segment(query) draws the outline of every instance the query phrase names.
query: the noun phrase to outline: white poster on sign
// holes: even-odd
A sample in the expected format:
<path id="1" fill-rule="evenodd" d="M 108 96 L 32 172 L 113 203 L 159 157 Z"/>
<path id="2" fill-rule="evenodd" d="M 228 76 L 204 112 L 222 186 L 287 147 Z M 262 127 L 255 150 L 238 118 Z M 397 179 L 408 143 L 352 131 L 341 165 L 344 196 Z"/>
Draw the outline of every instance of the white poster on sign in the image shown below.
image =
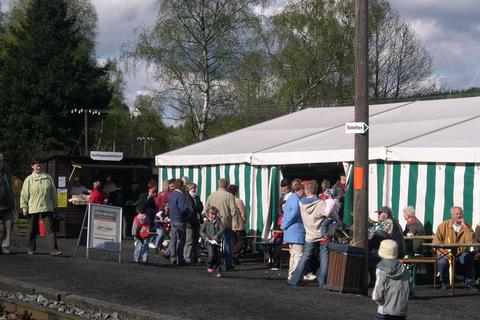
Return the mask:
<path id="1" fill-rule="evenodd" d="M 58 179 L 58 188 L 65 188 L 66 186 L 66 176 L 59 176 Z"/>
<path id="2" fill-rule="evenodd" d="M 89 204 L 88 210 L 87 253 L 89 248 L 111 251 L 116 252 L 121 252 L 121 241 L 122 219 L 122 208 L 118 207 L 94 204 Z"/>

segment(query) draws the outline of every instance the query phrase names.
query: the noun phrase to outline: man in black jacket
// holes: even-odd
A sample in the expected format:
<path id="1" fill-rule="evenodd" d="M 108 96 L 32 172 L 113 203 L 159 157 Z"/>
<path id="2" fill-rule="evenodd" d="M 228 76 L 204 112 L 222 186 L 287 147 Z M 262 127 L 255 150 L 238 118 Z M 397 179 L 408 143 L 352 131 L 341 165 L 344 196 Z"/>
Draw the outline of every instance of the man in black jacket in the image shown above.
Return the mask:
<path id="1" fill-rule="evenodd" d="M 184 250 L 184 256 L 187 263 L 192 263 L 200 262 L 199 242 L 200 234 L 201 223 L 203 222 L 202 214 L 203 210 L 203 205 L 199 197 L 196 193 L 197 189 L 197 185 L 194 183 L 187 183 L 185 193 L 188 201 L 189 207 L 188 218 L 186 226 L 186 240 Z"/>

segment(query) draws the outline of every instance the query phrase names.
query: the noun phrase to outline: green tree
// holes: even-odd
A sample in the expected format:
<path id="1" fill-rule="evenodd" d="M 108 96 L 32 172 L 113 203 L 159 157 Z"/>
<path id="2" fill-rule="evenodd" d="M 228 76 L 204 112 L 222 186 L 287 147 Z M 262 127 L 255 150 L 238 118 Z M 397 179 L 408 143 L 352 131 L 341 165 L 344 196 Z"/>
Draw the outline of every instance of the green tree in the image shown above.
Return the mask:
<path id="1" fill-rule="evenodd" d="M 232 105 L 232 79 L 239 61 L 243 55 L 249 38 L 250 28 L 258 23 L 258 18 L 255 14 L 252 7 L 265 1 L 259 0 L 224 0 L 208 1 L 186 0 L 160 0 L 157 5 L 161 10 L 153 28 L 142 30 L 135 46 L 126 55 L 144 59 L 156 67 L 156 76 L 164 86 L 162 93 L 165 104 L 170 107 L 177 118 L 184 122 L 189 122 L 197 141 L 205 140 L 209 124 L 217 114 L 224 112 Z"/>
<path id="2" fill-rule="evenodd" d="M 87 39 L 78 29 L 76 16 L 68 11 L 68 2 L 64 0 L 32 0 L 24 2 L 24 16 L 19 9 L 15 20 L 10 16 L 5 43 L 5 51 L 2 69 L 0 73 L 0 110 L 4 116 L 0 121 L 0 131 L 2 135 L 1 146 L 16 163 L 15 171 L 19 172 L 26 168 L 31 156 L 48 156 L 69 151 L 73 146 L 83 127 L 83 121 L 69 113 L 72 109 L 82 107 L 105 108 L 111 99 L 111 92 L 108 86 L 108 77 L 104 68 L 97 67 L 93 51 L 88 50 Z"/>
<path id="3" fill-rule="evenodd" d="M 324 106 L 338 103 L 351 98 L 352 90 L 353 66 L 353 22 L 352 7 L 348 2 L 331 0 L 301 0 L 288 3 L 282 11 L 272 17 L 271 22 L 272 35 L 275 39 L 278 50 L 272 53 L 272 70 L 274 78 L 277 82 L 279 104 L 284 107 L 284 112 L 293 112 L 307 106 Z"/>

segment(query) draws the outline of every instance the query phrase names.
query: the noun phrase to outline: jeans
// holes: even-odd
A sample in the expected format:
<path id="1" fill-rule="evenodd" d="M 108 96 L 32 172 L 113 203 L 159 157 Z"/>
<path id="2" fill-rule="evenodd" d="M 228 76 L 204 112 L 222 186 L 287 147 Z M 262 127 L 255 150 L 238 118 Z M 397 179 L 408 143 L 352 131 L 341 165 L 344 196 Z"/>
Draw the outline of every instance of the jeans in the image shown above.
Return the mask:
<path id="1" fill-rule="evenodd" d="M 378 313 L 377 313 L 375 317 L 375 320 L 405 320 L 406 318 L 405 316 L 401 316 L 385 315 Z"/>
<path id="2" fill-rule="evenodd" d="M 157 226 L 156 229 L 157 236 L 155 240 L 155 248 L 159 249 L 161 246 L 161 241 L 163 240 L 164 232 L 163 226 L 159 225 L 161 226 Z"/>
<path id="3" fill-rule="evenodd" d="M 170 260 L 173 263 L 178 263 L 183 262 L 184 259 L 183 254 L 185 242 L 186 234 L 186 223 L 178 222 L 171 222 L 171 226 L 170 235 L 171 239 L 169 244 Z"/>
<path id="4" fill-rule="evenodd" d="M 329 253 L 328 244 L 320 244 L 320 242 L 305 242 L 304 246 L 303 255 L 300 260 L 295 270 L 292 275 L 290 280 L 286 281 L 291 285 L 298 286 L 303 276 L 305 270 L 310 259 L 316 255 L 316 251 L 320 248 L 320 269 L 318 279 L 318 283 L 320 287 L 323 287 L 326 283 L 328 268 Z"/>
<path id="5" fill-rule="evenodd" d="M 473 258 L 472 254 L 468 252 L 464 252 L 456 257 L 456 263 L 459 263 L 464 266 L 465 276 L 465 283 L 471 284 L 473 280 Z M 447 258 L 443 257 L 438 260 L 438 267 L 440 275 L 440 281 L 445 283 L 449 283 L 449 262 Z"/>
<path id="6" fill-rule="evenodd" d="M 2 220 L 3 224 L 3 230 L 2 235 L 0 239 L 2 243 L 1 244 L 2 248 L 8 248 L 10 245 L 11 232 L 12 226 L 13 216 L 13 212 L 10 210 L 4 210 L 0 211 L 0 220 Z"/>
<path id="7" fill-rule="evenodd" d="M 53 212 L 43 212 L 39 213 L 28 214 L 29 232 L 28 241 L 27 246 L 29 250 L 35 251 L 36 247 L 36 236 L 39 232 L 39 219 L 40 217 L 44 220 L 45 234 L 51 252 L 58 249 L 56 237 L 53 226 L 54 222 L 53 216 Z"/>
<path id="8" fill-rule="evenodd" d="M 135 244 L 134 255 L 134 261 L 138 263 L 140 262 L 144 263 L 148 263 L 149 254 L 148 239 L 138 239 Z"/>
<path id="9" fill-rule="evenodd" d="M 208 268 L 213 268 L 215 272 L 219 272 L 220 270 L 221 260 L 219 252 L 219 245 L 214 245 L 209 243 L 207 244 L 208 258 L 208 264 L 207 262 Z"/>
<path id="10" fill-rule="evenodd" d="M 330 227 L 335 221 L 334 219 L 330 218 L 326 218 L 321 222 L 320 227 L 320 233 L 322 237 L 324 237 L 331 236 Z"/>
<path id="11" fill-rule="evenodd" d="M 225 228 L 223 233 L 224 247 L 225 263 L 225 267 L 227 270 L 232 268 L 232 230 L 230 229 Z"/>

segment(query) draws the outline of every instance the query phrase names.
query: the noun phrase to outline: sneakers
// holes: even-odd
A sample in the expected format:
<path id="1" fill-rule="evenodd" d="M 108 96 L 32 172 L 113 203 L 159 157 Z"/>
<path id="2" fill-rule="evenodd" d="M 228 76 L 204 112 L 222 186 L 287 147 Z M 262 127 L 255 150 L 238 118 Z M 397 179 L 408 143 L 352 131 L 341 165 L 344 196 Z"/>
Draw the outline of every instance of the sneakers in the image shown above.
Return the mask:
<path id="1" fill-rule="evenodd" d="M 210 273 L 212 273 L 214 271 L 213 268 L 209 268 L 206 270 Z"/>
<path id="2" fill-rule="evenodd" d="M 7 247 L 3 247 L 2 250 L 3 254 L 10 254 L 11 252 L 9 248 Z"/>
<path id="3" fill-rule="evenodd" d="M 154 243 L 152 242 L 151 242 L 148 244 L 149 248 L 154 249 L 156 249 L 156 247 Z"/>
<path id="4" fill-rule="evenodd" d="M 59 256 L 63 254 L 63 252 L 57 249 L 53 250 L 50 254 L 52 256 Z"/>
<path id="5" fill-rule="evenodd" d="M 218 278 L 222 277 L 222 274 L 219 272 L 215 274 L 214 277 Z"/>
<path id="6" fill-rule="evenodd" d="M 28 250 L 27 253 L 29 255 L 34 255 L 35 251 L 34 253 L 34 250 Z"/>
<path id="7" fill-rule="evenodd" d="M 307 273 L 309 274 L 304 275 L 303 279 L 308 281 L 312 281 L 316 279 L 316 275 L 312 273 Z"/>

